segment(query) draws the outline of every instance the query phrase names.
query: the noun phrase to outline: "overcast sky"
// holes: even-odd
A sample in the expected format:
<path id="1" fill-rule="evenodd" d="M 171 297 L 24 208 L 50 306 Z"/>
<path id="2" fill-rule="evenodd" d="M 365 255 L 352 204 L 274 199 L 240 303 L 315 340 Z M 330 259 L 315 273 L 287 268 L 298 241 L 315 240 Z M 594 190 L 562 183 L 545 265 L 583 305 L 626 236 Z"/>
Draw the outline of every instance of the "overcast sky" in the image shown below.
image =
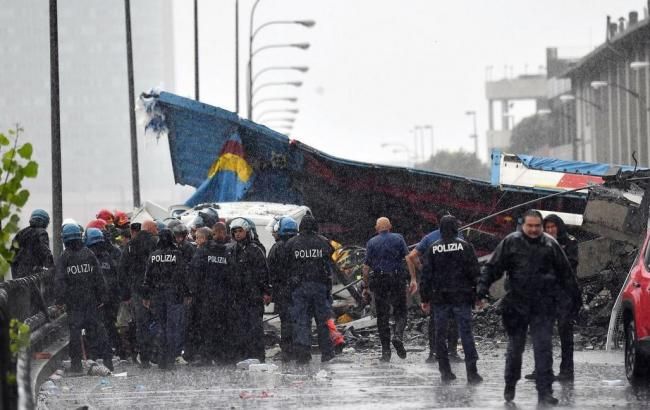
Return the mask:
<path id="1" fill-rule="evenodd" d="M 471 119 L 464 114 L 468 110 L 477 110 L 482 159 L 486 159 L 487 102 L 483 93 L 487 66 L 493 66 L 493 79 L 504 76 L 504 66 L 511 66 L 514 74 L 535 73 L 545 64 L 545 47 L 558 47 L 561 57 L 581 56 L 604 41 L 606 14 L 616 19 L 635 9 L 643 19 L 645 2 L 641 0 L 451 0 L 261 0 L 255 16 L 255 26 L 273 20 L 314 19 L 318 24 L 310 29 L 292 25 L 278 25 L 263 29 L 256 39 L 254 48 L 267 44 L 309 42 L 310 50 L 282 49 L 262 51 L 254 60 L 256 68 L 277 65 L 307 65 L 311 70 L 305 74 L 278 71 L 261 77 L 259 82 L 304 80 L 303 88 L 269 87 L 259 97 L 297 96 L 299 112 L 291 137 L 337 156 L 358 160 L 390 163 L 404 158 L 404 154 L 381 148 L 382 143 L 398 142 L 413 147 L 412 128 L 417 125 L 433 124 L 435 149 L 473 150 Z M 234 1 L 199 0 L 201 101 L 234 111 Z M 175 7 L 176 93 L 187 96 L 194 96 L 192 1 L 176 0 Z M 241 110 L 244 110 L 245 68 L 251 0 L 241 0 L 240 7 Z M 531 104 L 515 105 L 517 120 L 530 113 Z M 267 103 L 260 110 L 288 105 Z M 425 152 L 431 151 L 428 138 Z"/>

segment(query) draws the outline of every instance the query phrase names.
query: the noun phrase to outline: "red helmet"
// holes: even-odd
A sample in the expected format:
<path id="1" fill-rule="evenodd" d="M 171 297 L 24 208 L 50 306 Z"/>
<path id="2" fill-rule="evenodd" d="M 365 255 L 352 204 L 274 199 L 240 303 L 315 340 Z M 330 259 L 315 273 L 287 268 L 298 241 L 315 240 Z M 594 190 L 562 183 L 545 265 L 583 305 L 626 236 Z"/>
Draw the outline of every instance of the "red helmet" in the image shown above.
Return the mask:
<path id="1" fill-rule="evenodd" d="M 106 221 L 108 224 L 112 224 L 115 218 L 114 217 L 112 213 L 107 209 L 102 209 L 97 213 L 96 218 L 99 219 Z"/>
<path id="2" fill-rule="evenodd" d="M 129 216 L 124 212 L 119 210 L 116 210 L 114 214 L 115 219 L 114 220 L 116 226 L 121 227 L 128 227 L 130 220 Z"/>
<path id="3" fill-rule="evenodd" d="M 107 222 L 105 220 L 101 219 L 94 219 L 96 220 L 92 220 L 87 224 L 86 229 L 91 228 L 95 228 L 99 229 L 103 231 L 106 229 Z"/>

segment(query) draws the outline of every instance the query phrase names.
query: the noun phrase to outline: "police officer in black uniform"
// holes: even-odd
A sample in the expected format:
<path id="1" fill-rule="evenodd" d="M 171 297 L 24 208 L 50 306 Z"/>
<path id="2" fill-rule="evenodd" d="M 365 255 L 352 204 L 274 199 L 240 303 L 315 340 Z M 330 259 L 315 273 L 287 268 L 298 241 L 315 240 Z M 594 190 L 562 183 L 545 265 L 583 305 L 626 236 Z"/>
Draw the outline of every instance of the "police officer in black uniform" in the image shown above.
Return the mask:
<path id="1" fill-rule="evenodd" d="M 489 286 L 507 272 L 506 294 L 501 303 L 504 327 L 508 336 L 508 344 L 505 371 L 505 382 L 504 399 L 509 402 L 514 399 L 516 384 L 521 376 L 522 356 L 525 346 L 527 332 L 530 327 L 535 359 L 536 383 L 539 403 L 545 405 L 555 405 L 559 402 L 552 394 L 552 345 L 551 341 L 553 324 L 556 312 L 557 296 L 556 290 L 558 286 L 567 290 L 573 300 L 580 300 L 579 290 L 569 263 L 560 246 L 552 237 L 542 232 L 542 216 L 538 211 L 530 210 L 524 214 L 522 230 L 510 234 L 500 242 L 489 261 L 483 267 L 477 289 L 478 296 L 484 300 L 489 292 Z"/>
<path id="2" fill-rule="evenodd" d="M 274 228 L 275 234 L 277 238 L 276 241 L 269 251 L 268 262 L 271 282 L 273 290 L 273 299 L 279 314 L 281 325 L 281 336 L 280 343 L 282 360 L 287 361 L 293 359 L 293 334 L 292 321 L 290 312 L 291 294 L 289 284 L 289 269 L 285 252 L 285 246 L 286 242 L 298 233 L 298 224 L 294 219 L 288 216 L 283 216 L 276 224 Z"/>
<path id="3" fill-rule="evenodd" d="M 449 319 L 453 317 L 458 325 L 464 352 L 468 384 L 473 384 L 481 382 L 483 378 L 478 374 L 476 364 L 478 357 L 473 337 L 471 321 L 471 310 L 475 300 L 475 289 L 476 281 L 479 275 L 479 264 L 472 245 L 462 239 L 458 238 L 458 223 L 455 217 L 448 215 L 440 219 L 440 228 L 441 238 L 429 246 L 424 256 L 426 260 L 421 281 L 420 292 L 424 311 L 430 311 L 431 302 L 435 305 L 434 312 L 436 332 L 436 347 L 440 373 L 443 381 L 449 381 L 456 378 L 450 367 L 447 344 L 447 332 Z"/>
<path id="4" fill-rule="evenodd" d="M 266 258 L 264 252 L 251 238 L 252 226 L 245 218 L 234 218 L 230 223 L 230 229 L 235 242 L 232 246 L 231 251 L 232 280 L 231 287 L 234 298 L 233 308 L 236 315 L 236 319 L 231 330 L 233 343 L 234 359 L 256 358 L 261 362 L 265 361 L 263 321 L 264 305 L 271 302 L 271 289 L 269 281 L 269 275 Z"/>
<path id="5" fill-rule="evenodd" d="M 29 222 L 29 226 L 17 233 L 12 242 L 12 249 L 15 256 L 11 264 L 12 278 L 17 279 L 36 273 L 44 268 L 51 268 L 54 266 L 53 257 L 49 245 L 49 237 L 46 229 L 48 228 L 50 218 L 47 212 L 41 209 L 37 209 L 32 212 Z"/>
<path id="6" fill-rule="evenodd" d="M 227 328 L 229 311 L 227 303 L 229 299 L 226 281 L 229 275 L 228 250 L 222 238 L 218 241 L 213 240 L 213 231 L 205 226 L 196 230 L 196 242 L 198 247 L 190 264 L 190 276 L 199 282 L 194 286 L 196 290 L 195 294 L 200 302 L 199 308 L 199 331 L 202 342 L 199 349 L 201 357 L 200 365 L 210 365 L 213 360 L 223 363 L 227 359 L 225 346 L 227 342 L 228 332 Z"/>
<path id="7" fill-rule="evenodd" d="M 83 245 L 80 226 L 73 224 L 66 224 L 62 230 L 62 239 L 66 248 L 56 263 L 55 286 L 57 290 L 57 304 L 66 306 L 70 334 L 69 349 L 71 360 L 71 371 L 77 373 L 82 371 L 81 330 L 85 328 L 95 337 L 94 345 L 98 347 L 98 354 L 102 357 L 104 364 L 109 370 L 113 371 L 112 354 L 108 341 L 106 331 L 102 323 L 102 308 L 107 299 L 107 292 L 98 260 L 92 252 Z"/>
<path id="8" fill-rule="evenodd" d="M 304 216 L 300 224 L 300 233 L 286 242 L 285 247 L 288 266 L 291 277 L 290 282 L 292 290 L 291 296 L 292 304 L 290 309 L 293 322 L 293 347 L 294 355 L 299 363 L 308 363 L 311 359 L 311 322 L 312 312 L 316 322 L 319 345 L 321 352 L 321 362 L 327 362 L 335 356 L 326 321 L 330 318 L 330 307 L 329 300 L 331 289 L 331 274 L 333 270 L 331 257 L 333 250 L 327 239 L 318 234 L 318 225 L 314 217 L 308 214 Z"/>
<path id="9" fill-rule="evenodd" d="M 108 250 L 103 246 L 107 241 L 102 231 L 96 228 L 88 228 L 85 233 L 85 245 L 91 250 L 98 260 L 107 290 L 107 300 L 103 308 L 103 324 L 108 334 L 110 345 L 118 351 L 118 356 L 123 357 L 124 353 L 120 347 L 120 339 L 116 327 L 117 314 L 121 297 L 119 280 L 116 261 Z"/>
<path id="10" fill-rule="evenodd" d="M 182 334 L 181 319 L 183 312 L 183 303 L 190 303 L 191 295 L 187 280 L 187 267 L 182 254 L 176 246 L 172 232 L 166 228 L 159 232 L 159 240 L 156 250 L 149 256 L 143 286 L 143 307 L 152 309 L 158 327 L 158 345 L 160 349 L 160 355 L 158 364 L 160 369 L 170 369 L 174 367 L 175 352 Z M 147 348 L 141 354 L 141 362 L 146 368 L 151 355 Z"/>

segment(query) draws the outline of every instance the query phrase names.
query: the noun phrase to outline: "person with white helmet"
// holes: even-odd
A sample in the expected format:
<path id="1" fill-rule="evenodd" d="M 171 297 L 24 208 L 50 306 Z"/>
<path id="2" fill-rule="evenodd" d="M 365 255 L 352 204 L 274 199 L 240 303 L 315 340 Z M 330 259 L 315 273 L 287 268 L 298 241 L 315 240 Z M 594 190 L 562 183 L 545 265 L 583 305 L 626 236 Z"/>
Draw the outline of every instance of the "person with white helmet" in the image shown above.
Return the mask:
<path id="1" fill-rule="evenodd" d="M 232 246 L 231 252 L 232 268 L 232 290 L 235 298 L 233 310 L 237 316 L 236 325 L 230 330 L 233 334 L 234 352 L 236 359 L 256 358 L 263 363 L 265 359 L 263 322 L 264 305 L 271 302 L 271 293 L 267 263 L 264 251 L 253 241 L 251 224 L 245 218 L 235 218 L 230 223 L 230 230 L 235 242 Z"/>

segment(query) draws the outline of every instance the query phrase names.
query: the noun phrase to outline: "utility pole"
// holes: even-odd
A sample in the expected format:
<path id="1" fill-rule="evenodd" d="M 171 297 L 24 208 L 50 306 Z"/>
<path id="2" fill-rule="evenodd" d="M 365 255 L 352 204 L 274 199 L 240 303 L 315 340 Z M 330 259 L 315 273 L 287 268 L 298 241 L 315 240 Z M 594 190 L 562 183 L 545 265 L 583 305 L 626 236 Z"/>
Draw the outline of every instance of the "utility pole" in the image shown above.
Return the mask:
<path id="1" fill-rule="evenodd" d="M 50 45 L 50 70 L 51 92 L 51 144 L 52 166 L 52 211 L 53 253 L 56 258 L 62 253 L 62 247 L 60 231 L 62 223 L 62 186 L 61 153 L 60 118 L 59 75 L 58 31 L 57 0 L 49 0 L 49 23 Z"/>
<path id="2" fill-rule="evenodd" d="M 236 0 L 235 5 L 235 101 L 235 111 L 239 116 L 239 0 Z"/>
<path id="3" fill-rule="evenodd" d="M 195 48 L 194 53 L 195 51 L 195 100 L 199 102 L 199 47 L 198 24 L 198 0 L 194 0 L 194 44 Z"/>
<path id="4" fill-rule="evenodd" d="M 129 110 L 130 130 L 131 160 L 132 174 L 133 203 L 133 207 L 137 208 L 141 205 L 139 177 L 138 150 L 135 111 L 134 78 L 131 27 L 130 0 L 124 0 L 125 14 L 126 40 L 127 62 Z"/>

